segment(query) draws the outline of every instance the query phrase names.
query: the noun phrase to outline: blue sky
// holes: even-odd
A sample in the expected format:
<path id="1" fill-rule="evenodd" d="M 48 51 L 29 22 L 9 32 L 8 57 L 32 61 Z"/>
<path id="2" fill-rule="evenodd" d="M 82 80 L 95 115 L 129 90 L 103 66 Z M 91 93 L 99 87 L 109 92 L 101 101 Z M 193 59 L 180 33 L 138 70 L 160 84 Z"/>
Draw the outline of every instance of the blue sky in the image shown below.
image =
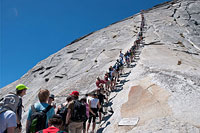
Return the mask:
<path id="1" fill-rule="evenodd" d="M 155 5 L 166 1 L 168 0 L 1 0 L 0 7 L 1 18 L 0 33 L 0 88 L 1 88 L 13 82 L 18 79 L 39 62 L 54 53 L 61 49 L 74 40 L 89 33 L 103 28 L 115 22 L 123 19 L 133 15 L 137 13 L 142 9 L 146 9 L 150 8 Z"/>

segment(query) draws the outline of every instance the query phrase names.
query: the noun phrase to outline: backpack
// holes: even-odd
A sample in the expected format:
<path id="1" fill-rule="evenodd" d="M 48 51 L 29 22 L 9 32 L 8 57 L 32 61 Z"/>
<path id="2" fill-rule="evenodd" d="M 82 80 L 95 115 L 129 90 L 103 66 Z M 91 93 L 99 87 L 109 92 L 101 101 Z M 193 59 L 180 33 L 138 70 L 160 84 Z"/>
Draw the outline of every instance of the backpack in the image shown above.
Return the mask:
<path id="1" fill-rule="evenodd" d="M 19 102 L 19 98 L 18 95 L 17 95 L 14 93 L 9 93 L 3 97 L 0 101 L 0 113 L 4 112 L 8 110 L 13 110 L 11 111 L 16 112 Z"/>
<path id="2" fill-rule="evenodd" d="M 74 103 L 74 108 L 71 115 L 71 120 L 77 122 L 82 122 L 86 120 L 87 119 L 86 112 L 86 105 L 78 100 L 75 100 Z"/>
<path id="3" fill-rule="evenodd" d="M 67 109 L 67 105 L 63 106 L 65 105 L 61 104 L 61 108 L 58 114 L 62 117 L 63 123 L 64 125 L 66 121 Z"/>
<path id="4" fill-rule="evenodd" d="M 32 113 L 28 127 L 27 132 L 28 133 L 34 133 L 38 131 L 46 128 L 46 122 L 47 118 L 46 113 L 53 107 L 50 105 L 45 109 L 41 111 L 42 112 L 36 110 L 33 104 L 31 107 Z"/>

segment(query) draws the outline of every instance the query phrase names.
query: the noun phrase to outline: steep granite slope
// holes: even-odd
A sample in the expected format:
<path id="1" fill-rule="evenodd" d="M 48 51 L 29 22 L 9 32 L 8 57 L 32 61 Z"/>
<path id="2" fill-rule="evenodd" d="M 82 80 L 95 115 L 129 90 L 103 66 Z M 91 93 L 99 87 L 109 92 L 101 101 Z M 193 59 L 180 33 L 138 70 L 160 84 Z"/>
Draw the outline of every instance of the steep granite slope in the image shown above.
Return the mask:
<path id="1" fill-rule="evenodd" d="M 99 132 L 181 132 L 200 132 L 200 66 L 200 13 L 200 0 L 184 0 L 180 1 L 171 1 L 157 6 L 144 12 L 145 23 L 143 44 L 144 46 L 139 49 L 138 53 L 140 53 L 138 62 L 136 63 L 136 67 L 125 69 L 126 73 L 130 71 L 129 75 L 125 78 L 126 82 L 120 90 L 113 93 L 112 105 L 115 112 L 112 116 L 108 117 L 100 129 Z M 141 18 L 140 13 L 133 16 L 76 40 L 72 43 L 39 63 L 18 80 L 7 86 L 1 89 L 0 97 L 6 93 L 15 90 L 15 86 L 19 83 L 23 83 L 32 89 L 27 91 L 27 95 L 24 98 L 25 111 L 33 103 L 37 101 L 37 93 L 40 88 L 48 89 L 56 95 L 56 102 L 64 101 L 66 95 L 73 90 L 77 90 L 84 94 L 95 89 L 95 80 L 97 76 L 102 76 L 111 64 L 112 66 L 118 57 L 120 50 L 126 51 L 132 46 L 136 38 L 140 28 Z M 134 117 L 139 117 L 139 122 L 136 127 L 128 126 L 117 126 L 120 120 L 127 117 L 129 118 Z M 25 122 L 27 111 L 23 115 L 23 126 Z"/>

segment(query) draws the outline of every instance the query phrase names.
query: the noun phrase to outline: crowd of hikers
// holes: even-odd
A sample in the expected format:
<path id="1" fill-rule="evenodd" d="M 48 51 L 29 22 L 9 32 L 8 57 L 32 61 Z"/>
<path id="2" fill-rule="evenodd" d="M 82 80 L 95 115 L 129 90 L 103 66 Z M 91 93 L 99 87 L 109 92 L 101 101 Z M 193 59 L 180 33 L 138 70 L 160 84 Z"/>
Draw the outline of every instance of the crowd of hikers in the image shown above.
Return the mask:
<path id="1" fill-rule="evenodd" d="M 135 52 L 139 47 L 142 40 L 142 31 L 144 24 L 144 18 L 143 13 L 141 13 L 142 21 L 140 31 L 136 40 L 133 45 L 129 50 L 124 53 L 120 50 L 119 57 L 114 65 L 109 67 L 103 78 L 97 77 L 96 80 L 96 87 L 98 88 L 82 97 L 78 97 L 80 96 L 78 91 L 73 91 L 66 97 L 66 101 L 56 107 L 55 100 L 55 96 L 46 89 L 40 89 L 38 96 L 39 102 L 35 103 L 31 105 L 28 111 L 27 119 L 25 128 L 27 133 L 81 133 L 81 132 L 85 133 L 89 131 L 91 125 L 92 125 L 91 132 L 95 132 L 96 120 L 100 124 L 103 119 L 103 115 L 109 113 L 113 114 L 114 112 L 111 105 L 109 111 L 108 109 L 109 97 L 111 93 L 117 89 L 116 86 L 120 81 L 120 75 L 124 74 L 124 67 L 130 67 L 131 62 L 133 62 L 135 58 Z M 22 132 L 22 126 L 21 122 L 23 109 L 22 98 L 26 93 L 29 88 L 23 84 L 16 85 L 16 93 L 7 93 L 4 97 L 0 99 L 0 133 L 18 133 Z"/>

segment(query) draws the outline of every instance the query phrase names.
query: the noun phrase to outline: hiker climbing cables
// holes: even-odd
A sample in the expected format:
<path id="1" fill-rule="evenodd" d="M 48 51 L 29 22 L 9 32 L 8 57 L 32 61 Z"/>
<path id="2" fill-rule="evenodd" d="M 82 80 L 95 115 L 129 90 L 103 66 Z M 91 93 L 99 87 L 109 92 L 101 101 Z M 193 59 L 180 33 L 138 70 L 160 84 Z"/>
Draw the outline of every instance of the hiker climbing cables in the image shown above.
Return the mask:
<path id="1" fill-rule="evenodd" d="M 21 122 L 22 112 L 22 106 L 23 108 L 22 101 L 22 97 L 26 94 L 26 90 L 30 88 L 26 87 L 24 84 L 20 84 L 16 86 L 16 94 L 14 93 L 9 93 L 3 97 L 0 101 L 0 133 L 2 132 L 6 132 L 6 131 L 10 133 L 20 133 L 22 128 Z"/>
<path id="2" fill-rule="evenodd" d="M 92 119 L 93 119 L 92 132 L 94 132 L 96 125 L 96 119 L 98 112 L 97 114 L 98 110 L 98 107 L 100 109 L 101 108 L 100 103 L 98 98 L 97 100 L 97 95 L 95 94 L 93 94 L 92 97 L 89 102 L 89 108 L 90 112 L 89 115 L 89 119 L 87 127 L 87 132 L 88 132 L 90 125 Z"/>
<path id="3" fill-rule="evenodd" d="M 64 123 L 66 123 L 67 109 L 67 107 L 70 101 L 71 103 L 72 99 L 72 96 L 70 95 L 66 98 L 66 102 L 62 103 L 64 104 L 59 105 L 56 113 L 57 114 L 61 116 L 63 121 L 63 125 L 62 125 L 61 129 L 65 131 L 68 131 L 68 126 Z"/>
<path id="4" fill-rule="evenodd" d="M 29 109 L 28 116 L 26 124 L 26 132 L 29 133 L 34 133 L 40 130 L 44 129 L 48 127 L 48 121 L 55 113 L 54 108 L 50 105 L 47 103 L 49 98 L 50 92 L 46 89 L 41 89 L 39 93 L 38 94 L 39 102 L 32 105 L 31 106 Z"/>
<path id="5" fill-rule="evenodd" d="M 68 125 L 68 129 L 69 133 L 81 133 L 83 128 L 83 122 L 87 119 L 86 112 L 86 105 L 82 103 L 78 100 L 79 96 L 79 92 L 78 91 L 74 91 L 70 94 L 73 98 L 73 100 L 68 104 L 67 109 L 68 109 L 66 119 L 66 125 Z"/>
<path id="6" fill-rule="evenodd" d="M 50 92 L 46 89 L 41 89 L 38 94 L 39 102 L 34 104 L 30 106 L 28 113 L 28 117 L 26 123 L 26 133 L 38 133 L 45 132 L 43 133 L 52 132 L 62 132 L 67 131 L 70 133 L 77 133 L 86 132 L 86 122 L 88 118 L 87 132 L 89 129 L 91 121 L 93 123 L 92 130 L 94 132 L 96 124 L 96 118 L 99 110 L 99 120 L 102 121 L 101 113 L 103 113 L 104 99 L 108 102 L 107 97 L 103 94 L 107 93 L 109 97 L 109 91 L 113 91 L 117 87 L 116 85 L 120 83 L 119 79 L 123 69 L 125 60 L 127 67 L 131 66 L 132 67 L 131 63 L 135 55 L 136 50 L 140 47 L 143 42 L 144 36 L 143 37 L 145 23 L 144 16 L 144 12 L 141 12 L 141 20 L 140 30 L 137 35 L 137 37 L 132 47 L 124 54 L 120 50 L 119 60 L 118 58 L 114 66 L 110 66 L 109 71 L 105 75 L 103 80 L 97 77 L 96 82 L 96 86 L 98 89 L 97 94 L 93 94 L 87 105 L 86 98 L 79 100 L 79 91 L 73 91 L 64 103 L 58 106 L 57 113 L 59 115 L 54 115 L 55 113 L 54 108 L 56 108 L 55 104 L 53 104 L 54 100 L 54 95 L 50 95 Z M 20 133 L 22 129 L 21 118 L 22 120 L 22 113 L 23 105 L 22 98 L 26 93 L 28 87 L 23 84 L 16 85 L 16 93 L 9 93 L 3 97 L 0 101 L 0 133 L 6 133 L 4 132 L 13 133 Z M 111 109 L 112 113 L 113 113 L 112 107 Z M 105 91 L 104 88 L 104 83 L 105 85 Z"/>

